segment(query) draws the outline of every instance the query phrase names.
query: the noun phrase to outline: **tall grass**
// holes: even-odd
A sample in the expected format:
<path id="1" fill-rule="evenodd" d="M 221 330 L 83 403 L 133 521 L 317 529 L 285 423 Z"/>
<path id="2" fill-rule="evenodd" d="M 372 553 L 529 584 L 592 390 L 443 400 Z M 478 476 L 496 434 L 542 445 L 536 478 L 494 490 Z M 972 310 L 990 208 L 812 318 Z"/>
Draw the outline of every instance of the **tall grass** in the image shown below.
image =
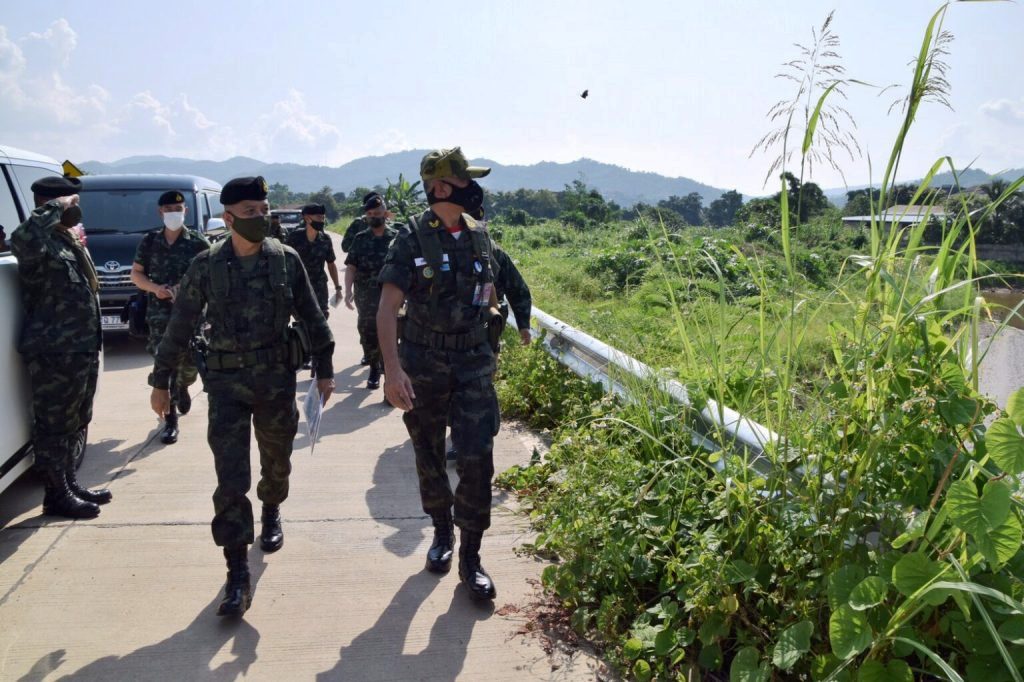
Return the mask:
<path id="1" fill-rule="evenodd" d="M 725 276 L 711 252 L 703 263 L 677 257 L 665 230 L 648 229 L 681 352 L 675 364 L 692 382 L 693 393 L 756 415 L 781 438 L 766 448 L 770 471 L 754 470 L 741 454 L 707 453 L 693 446 L 685 426 L 693 421 L 652 388 L 632 406 L 604 402 L 590 410 L 587 430 L 565 430 L 546 462 L 505 477 L 507 482 L 530 492 L 541 533 L 538 546 L 563 558 L 545 573 L 545 581 L 573 611 L 576 626 L 606 640 L 635 679 L 701 679 L 727 674 L 735 680 L 806 679 L 910 680 L 918 678 L 1021 680 L 1024 663 L 1024 565 L 1020 476 L 1024 471 L 1024 390 L 1013 397 L 1004 413 L 977 391 L 979 302 L 974 233 L 979 220 L 965 209 L 949 221 L 939 246 L 923 245 L 924 223 L 906 229 L 879 219 L 895 181 L 906 139 L 922 103 L 942 93 L 945 72 L 938 65 L 948 42 L 944 4 L 928 22 L 872 219 L 868 252 L 850 259 L 833 288 L 809 294 L 794 263 L 786 186 L 781 189 L 783 273 L 738 249 L 734 251 L 759 292 L 749 320 L 737 320 L 726 298 Z M 720 294 L 705 307 L 706 325 L 693 325 L 673 283 L 708 271 L 717 273 Z M 911 203 L 929 206 L 932 179 L 944 165 L 957 172 L 951 159 L 939 159 L 930 169 Z M 800 358 L 826 350 L 819 380 L 804 381 Z M 741 362 L 729 352 L 738 329 L 754 338 Z M 826 324 L 829 343 L 813 346 L 806 330 Z M 986 215 L 1024 183 L 1022 177 L 986 208 Z M 813 114 L 804 133 L 806 155 L 818 119 Z M 825 89 L 814 110 L 819 112 L 835 89 Z M 747 369 L 737 382 L 737 364 Z"/>

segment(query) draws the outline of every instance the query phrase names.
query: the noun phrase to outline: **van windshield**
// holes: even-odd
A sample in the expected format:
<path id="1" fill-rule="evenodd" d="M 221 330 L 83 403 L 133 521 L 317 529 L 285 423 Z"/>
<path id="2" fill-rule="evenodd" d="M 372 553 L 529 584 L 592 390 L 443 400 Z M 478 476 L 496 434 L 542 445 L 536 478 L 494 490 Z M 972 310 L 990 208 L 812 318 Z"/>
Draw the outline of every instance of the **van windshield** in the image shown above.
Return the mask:
<path id="1" fill-rule="evenodd" d="M 80 194 L 80 204 L 86 233 L 116 232 L 133 233 L 146 232 L 163 226 L 158 211 L 158 199 L 165 190 L 83 190 Z M 186 226 L 195 230 L 196 221 L 195 198 L 194 193 L 183 193 L 186 198 Z"/>

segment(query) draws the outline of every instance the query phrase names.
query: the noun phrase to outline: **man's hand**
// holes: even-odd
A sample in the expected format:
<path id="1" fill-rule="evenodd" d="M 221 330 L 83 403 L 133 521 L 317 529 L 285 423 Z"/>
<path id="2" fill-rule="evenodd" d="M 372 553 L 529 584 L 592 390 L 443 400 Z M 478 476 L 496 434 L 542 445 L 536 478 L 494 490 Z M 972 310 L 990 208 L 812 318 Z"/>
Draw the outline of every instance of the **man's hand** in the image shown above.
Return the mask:
<path id="1" fill-rule="evenodd" d="M 166 389 L 153 388 L 151 394 L 151 407 L 160 419 L 164 419 L 170 410 L 170 392 Z"/>
<path id="2" fill-rule="evenodd" d="M 63 211 L 73 206 L 79 205 L 80 198 L 78 194 L 61 197 L 54 199 L 61 207 Z"/>
<path id="3" fill-rule="evenodd" d="M 399 369 L 391 372 L 385 372 L 385 381 L 384 390 L 385 396 L 390 404 L 404 411 L 410 411 L 413 407 L 413 401 L 415 397 L 411 381 L 406 373 L 403 370 Z"/>
<path id="4" fill-rule="evenodd" d="M 317 380 L 317 384 L 318 390 L 321 396 L 321 404 L 325 405 L 330 397 L 333 393 L 335 388 L 335 382 L 333 378 L 323 378 Z"/>
<path id="5" fill-rule="evenodd" d="M 519 333 L 521 340 L 522 345 L 526 346 L 530 344 L 532 340 L 530 329 L 520 329 Z"/>
<path id="6" fill-rule="evenodd" d="M 345 304 L 348 309 L 353 310 L 354 308 L 353 302 L 354 300 L 354 293 L 350 290 L 345 293 Z"/>
<path id="7" fill-rule="evenodd" d="M 165 285 L 158 285 L 158 288 L 153 292 L 155 296 L 159 299 L 163 300 L 174 299 L 174 293 L 169 285 L 163 284 Z"/>

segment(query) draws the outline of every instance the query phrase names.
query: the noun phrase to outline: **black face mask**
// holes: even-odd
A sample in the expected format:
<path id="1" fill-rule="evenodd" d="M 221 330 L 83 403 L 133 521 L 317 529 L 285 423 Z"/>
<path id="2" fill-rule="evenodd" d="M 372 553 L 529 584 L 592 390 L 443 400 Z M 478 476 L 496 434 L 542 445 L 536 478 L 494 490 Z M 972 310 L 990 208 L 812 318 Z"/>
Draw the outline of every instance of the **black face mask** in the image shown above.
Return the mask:
<path id="1" fill-rule="evenodd" d="M 325 222 L 321 221 L 311 221 L 311 225 L 315 230 L 319 231 L 323 231 L 325 227 Z"/>
<path id="2" fill-rule="evenodd" d="M 437 198 L 432 192 L 428 194 L 428 203 L 432 205 L 441 202 L 448 202 L 461 206 L 468 213 L 472 215 L 475 212 L 481 210 L 484 197 L 483 189 L 477 182 L 471 181 L 467 186 L 462 188 L 450 185 L 452 191 L 449 197 L 442 199 Z"/>
<path id="3" fill-rule="evenodd" d="M 369 217 L 368 220 L 368 224 L 372 227 L 382 227 L 385 223 L 385 219 L 382 217 Z"/>

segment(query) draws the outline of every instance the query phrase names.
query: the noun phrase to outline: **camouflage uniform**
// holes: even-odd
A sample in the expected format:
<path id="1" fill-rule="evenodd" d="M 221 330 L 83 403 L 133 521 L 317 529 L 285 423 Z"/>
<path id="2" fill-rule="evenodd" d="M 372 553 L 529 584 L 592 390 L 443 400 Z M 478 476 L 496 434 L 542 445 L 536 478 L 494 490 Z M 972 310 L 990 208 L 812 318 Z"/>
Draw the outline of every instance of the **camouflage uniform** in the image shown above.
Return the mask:
<path id="1" fill-rule="evenodd" d="M 210 248 L 209 242 L 195 231 L 187 228 L 182 229 L 173 244 L 168 244 L 162 228 L 146 235 L 137 249 L 134 261 L 142 267 L 145 275 L 155 284 L 174 287 L 179 284 L 193 258 L 201 252 Z M 157 347 L 164 334 L 174 305 L 170 299 L 161 299 L 152 293 L 147 293 L 146 321 L 149 329 L 146 351 L 155 356 Z M 186 355 L 171 382 L 181 391 L 195 383 L 198 372 L 192 357 Z M 172 390 L 172 399 L 176 392 Z"/>
<path id="2" fill-rule="evenodd" d="M 499 302 L 504 298 L 508 300 L 508 304 L 516 318 L 517 328 L 521 330 L 530 328 L 530 320 L 532 312 L 532 296 L 527 284 L 507 253 L 496 245 L 493 256 L 498 268 L 495 283 L 497 297 Z"/>
<path id="3" fill-rule="evenodd" d="M 341 244 L 342 251 L 347 253 L 351 250 L 353 241 L 356 235 L 368 229 L 369 225 L 364 217 L 358 217 L 351 223 L 344 233 Z"/>
<path id="4" fill-rule="evenodd" d="M 493 438 L 499 430 L 500 418 L 492 377 L 496 359 L 486 339 L 463 348 L 438 347 L 438 342 L 421 342 L 424 337 L 410 330 L 419 328 L 437 340 L 454 335 L 473 335 L 485 323 L 482 316 L 487 309 L 473 304 L 474 291 L 480 281 L 473 245 L 466 229 L 458 240 L 444 230 L 439 219 L 428 209 L 416 222 L 438 230 L 441 249 L 448 258 L 448 268 L 442 267 L 440 272 L 428 272 L 418 237 L 413 230 L 401 230 L 395 239 L 379 276 L 379 282 L 394 284 L 407 295 L 407 317 L 399 352 L 400 363 L 412 383 L 415 398 L 412 409 L 402 416 L 414 447 L 423 510 L 434 518 L 448 513 L 454 504 L 454 523 L 464 530 L 482 532 L 490 526 L 491 482 L 493 475 Z M 445 432 L 449 411 L 452 416 L 452 438 L 459 455 L 455 466 L 460 480 L 453 496 L 446 469 Z M 431 315 L 431 283 L 440 287 L 436 313 Z M 477 229 L 477 222 L 465 214 L 462 219 L 468 229 Z M 497 269 L 492 259 L 491 270 L 497 276 Z M 491 254 L 495 249 L 487 236 Z"/>
<path id="5" fill-rule="evenodd" d="M 396 229 L 386 225 L 383 233 L 379 238 L 369 229 L 356 235 L 345 261 L 345 265 L 355 269 L 354 288 L 354 297 L 358 316 L 357 327 L 364 355 L 372 366 L 380 363 L 380 352 L 376 326 L 376 316 L 381 294 L 381 286 L 377 279 L 393 239 L 398 233 Z"/>
<path id="6" fill-rule="evenodd" d="M 336 258 L 332 240 L 326 233 L 320 232 L 311 243 L 306 236 L 307 229 L 301 225 L 284 237 L 283 243 L 293 248 L 300 256 L 320 308 L 325 318 L 329 315 L 328 300 L 328 279 L 325 269 L 326 264 L 335 262 Z"/>
<path id="7" fill-rule="evenodd" d="M 167 388 L 171 372 L 181 363 L 192 334 L 207 305 L 206 319 L 210 326 L 203 384 L 209 396 L 208 441 L 214 456 L 218 486 L 213 496 L 215 515 L 211 526 L 216 545 L 231 547 L 252 544 L 254 537 L 252 507 L 246 495 L 251 485 L 250 454 L 250 422 L 254 428 L 260 454 L 261 476 L 256 495 L 267 505 L 278 505 L 287 497 L 292 444 L 297 428 L 295 371 L 281 353 L 287 337 L 287 322 L 293 313 L 309 331 L 320 379 L 333 377 L 332 355 L 335 342 L 315 299 L 297 252 L 272 239 L 262 242 L 260 253 L 245 259 L 236 258 L 230 239 L 195 257 L 182 281 L 167 330 L 157 350 L 153 378 L 154 387 Z M 275 293 L 271 269 L 276 262 L 284 262 L 286 287 Z M 218 272 L 224 279 L 228 295 L 217 295 Z M 276 260 L 274 253 L 283 253 L 283 261 Z"/>
<path id="8" fill-rule="evenodd" d="M 33 414 L 32 440 L 37 466 L 43 470 L 64 470 L 71 465 L 74 441 L 91 420 L 102 341 L 97 277 L 90 256 L 74 234 L 58 227 L 63 211 L 56 202 L 52 201 L 32 211 L 32 215 L 14 231 L 11 237 L 11 251 L 17 258 L 24 315 L 18 349 L 25 357 L 32 386 Z"/>

